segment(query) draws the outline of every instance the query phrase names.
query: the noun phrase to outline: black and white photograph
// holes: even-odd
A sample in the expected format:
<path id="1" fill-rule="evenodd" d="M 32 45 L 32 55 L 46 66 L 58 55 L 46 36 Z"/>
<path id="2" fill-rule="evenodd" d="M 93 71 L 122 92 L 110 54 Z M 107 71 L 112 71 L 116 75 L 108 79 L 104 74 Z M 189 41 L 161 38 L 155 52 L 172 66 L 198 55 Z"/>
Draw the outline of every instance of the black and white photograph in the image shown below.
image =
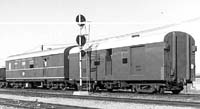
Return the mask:
<path id="1" fill-rule="evenodd" d="M 200 108 L 200 11 L 200 0 L 0 0 L 0 101 L 0 109 L 196 109 Z"/>

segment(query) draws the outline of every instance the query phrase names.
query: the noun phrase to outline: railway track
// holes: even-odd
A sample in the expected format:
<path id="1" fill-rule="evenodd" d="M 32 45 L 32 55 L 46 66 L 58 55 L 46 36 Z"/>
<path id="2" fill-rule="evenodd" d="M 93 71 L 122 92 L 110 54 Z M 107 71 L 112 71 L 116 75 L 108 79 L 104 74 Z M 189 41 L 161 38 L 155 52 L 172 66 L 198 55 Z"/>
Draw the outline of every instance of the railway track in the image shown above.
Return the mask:
<path id="1" fill-rule="evenodd" d="M 13 107 L 18 108 L 22 109 L 21 108 L 25 109 L 23 108 L 32 109 L 92 109 L 90 108 L 86 107 L 74 106 L 66 105 L 54 104 L 50 103 L 46 103 L 35 101 L 30 101 L 18 100 L 14 100 L 2 98 L 0 98 L 0 105 L 3 105 L 7 107 Z M 95 108 L 91 108 L 93 109 Z"/>
<path id="2" fill-rule="evenodd" d="M 169 94 L 159 95 L 141 94 L 132 94 L 132 95 L 128 97 L 125 95 L 130 95 L 130 93 L 92 93 L 91 95 L 87 96 L 82 96 L 72 95 L 72 91 L 64 91 L 50 90 L 52 91 L 46 90 L 32 90 L 28 89 L 24 90 L 18 89 L 13 89 L 9 90 L 5 89 L 0 89 L 1 95 L 2 93 L 7 94 L 12 94 L 25 96 L 44 97 L 54 97 L 65 98 L 80 99 L 91 100 L 110 101 L 115 102 L 134 103 L 150 104 L 165 105 L 174 106 L 193 107 L 200 107 L 200 95 L 198 94 L 185 94 L 175 95 Z M 114 96 L 117 95 L 119 96 Z M 123 95 L 125 96 L 120 96 Z"/>

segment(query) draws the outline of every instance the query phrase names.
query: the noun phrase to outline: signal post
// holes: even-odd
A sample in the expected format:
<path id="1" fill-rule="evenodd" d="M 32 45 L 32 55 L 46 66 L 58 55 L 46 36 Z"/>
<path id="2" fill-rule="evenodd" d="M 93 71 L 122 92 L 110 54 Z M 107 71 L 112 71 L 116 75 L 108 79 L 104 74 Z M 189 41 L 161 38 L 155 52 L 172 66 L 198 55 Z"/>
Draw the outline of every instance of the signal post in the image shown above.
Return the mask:
<path id="1" fill-rule="evenodd" d="M 79 87 L 79 91 L 77 92 L 72 93 L 75 95 L 87 95 L 89 94 L 88 91 L 82 91 L 83 84 L 82 81 L 83 77 L 82 76 L 82 56 L 84 53 L 84 51 L 82 49 L 86 42 L 86 40 L 85 35 L 82 34 L 82 30 L 85 25 L 86 21 L 86 19 L 83 15 L 79 14 L 78 16 L 77 14 L 76 21 L 77 22 L 79 27 L 80 27 L 80 32 L 78 36 L 77 34 L 76 41 L 78 45 L 80 50 L 79 53 L 79 72 L 80 76 Z"/>

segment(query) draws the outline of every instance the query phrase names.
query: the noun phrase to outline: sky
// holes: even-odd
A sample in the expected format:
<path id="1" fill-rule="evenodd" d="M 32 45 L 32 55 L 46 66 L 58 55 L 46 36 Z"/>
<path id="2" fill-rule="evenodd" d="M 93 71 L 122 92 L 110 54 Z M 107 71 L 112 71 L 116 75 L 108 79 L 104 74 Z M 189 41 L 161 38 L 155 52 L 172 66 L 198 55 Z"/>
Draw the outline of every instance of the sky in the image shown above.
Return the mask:
<path id="1" fill-rule="evenodd" d="M 127 34 L 162 26 L 170 24 L 177 24 L 172 27 L 160 30 L 154 31 L 155 33 L 175 31 L 183 31 L 188 33 L 192 35 L 196 41 L 196 45 L 200 47 L 199 41 L 200 31 L 199 32 L 200 24 L 200 0 L 0 0 L 0 48 L 1 52 L 0 57 L 0 66 L 4 66 L 4 61 L 8 56 L 23 53 L 30 52 L 36 50 L 40 50 L 40 45 L 45 45 L 45 48 L 52 47 L 59 47 L 54 45 L 59 45 L 75 43 L 76 36 L 79 34 L 79 28 L 75 21 L 76 16 L 79 14 L 83 14 L 88 22 L 85 33 L 89 33 L 89 26 L 90 28 L 90 40 L 94 40 Z M 196 58 L 197 66 L 200 66 L 200 52 L 197 51 Z M 197 67 L 197 72 L 200 72 L 200 68 Z"/>

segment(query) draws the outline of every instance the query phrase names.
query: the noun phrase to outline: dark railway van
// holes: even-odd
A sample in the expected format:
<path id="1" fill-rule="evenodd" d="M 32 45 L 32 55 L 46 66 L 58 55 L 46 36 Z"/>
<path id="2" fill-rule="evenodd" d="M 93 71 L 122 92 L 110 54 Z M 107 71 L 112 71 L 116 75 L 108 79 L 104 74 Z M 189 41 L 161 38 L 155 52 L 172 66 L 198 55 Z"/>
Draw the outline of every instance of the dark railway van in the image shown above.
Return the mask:
<path id="1" fill-rule="evenodd" d="M 22 88 L 29 87 L 42 87 L 49 88 L 58 87 L 58 85 L 62 88 L 66 83 L 66 79 L 68 79 L 68 74 L 65 74 L 64 71 L 64 52 L 66 48 L 59 48 L 61 49 L 56 49 L 52 50 L 42 51 L 31 53 L 23 54 L 12 56 L 9 57 L 6 62 L 6 79 L 8 83 L 8 87 L 24 87 Z"/>
<path id="2" fill-rule="evenodd" d="M 6 81 L 6 69 L 4 68 L 0 68 L 0 88 L 5 86 L 5 81 L 6 83 L 5 79 Z"/>
<path id="3" fill-rule="evenodd" d="M 164 91 L 171 91 L 176 94 L 183 90 L 184 86 L 195 80 L 195 54 L 196 48 L 194 39 L 188 33 L 173 31 L 164 36 L 158 35 L 160 36 L 149 35 L 131 38 L 120 40 L 115 39 L 102 42 L 97 42 L 91 43 L 84 47 L 86 54 L 82 58 L 82 72 L 83 86 L 89 86 L 89 89 L 94 90 L 106 89 L 110 91 L 114 89 L 129 89 L 135 92 L 152 92 L 164 93 Z M 58 49 L 11 56 L 6 60 L 6 73 L 7 87 L 35 87 L 56 88 L 65 89 L 70 88 L 77 89 L 79 84 L 80 75 L 79 74 L 79 48 L 75 46 Z"/>
<path id="4" fill-rule="evenodd" d="M 183 32 L 171 32 L 164 36 L 152 36 L 136 37 L 132 39 L 124 40 L 120 40 L 111 41 L 100 43 L 94 43 L 88 52 L 88 55 L 83 56 L 83 70 L 83 76 L 89 78 L 91 82 L 94 90 L 103 89 L 111 90 L 116 89 L 131 89 L 136 92 L 153 92 L 164 93 L 164 91 L 171 91 L 177 95 L 184 87 L 183 86 L 193 82 L 195 78 L 195 54 L 196 48 L 194 39 L 188 34 Z M 71 50 L 75 52 L 70 52 L 69 58 L 70 62 L 70 77 L 76 80 L 80 79 L 79 78 L 79 71 L 78 67 L 79 65 L 78 56 L 79 58 L 78 51 Z M 87 71 L 90 67 L 89 72 Z"/>

